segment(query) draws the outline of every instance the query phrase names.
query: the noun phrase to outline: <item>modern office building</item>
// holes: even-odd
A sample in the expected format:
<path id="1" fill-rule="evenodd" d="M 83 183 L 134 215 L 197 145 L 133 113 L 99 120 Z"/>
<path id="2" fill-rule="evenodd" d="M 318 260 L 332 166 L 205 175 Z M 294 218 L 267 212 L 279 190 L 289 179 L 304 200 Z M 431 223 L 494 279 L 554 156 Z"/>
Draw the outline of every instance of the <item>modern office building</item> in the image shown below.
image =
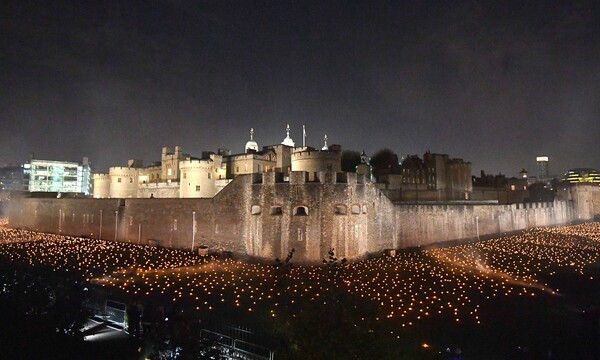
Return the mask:
<path id="1" fill-rule="evenodd" d="M 549 159 L 547 156 L 539 156 L 537 157 L 536 157 L 538 172 L 538 177 L 539 181 L 545 181 L 549 179 L 549 171 L 548 167 Z"/>
<path id="2" fill-rule="evenodd" d="M 577 168 L 568 170 L 563 179 L 565 181 L 571 183 L 595 183 L 600 184 L 600 174 L 597 170 L 589 168 Z"/>
<path id="3" fill-rule="evenodd" d="M 61 161 L 33 159 L 23 165 L 24 190 L 32 192 L 80 193 L 86 195 L 91 195 L 91 172 L 88 158 L 84 157 L 82 163 Z"/>

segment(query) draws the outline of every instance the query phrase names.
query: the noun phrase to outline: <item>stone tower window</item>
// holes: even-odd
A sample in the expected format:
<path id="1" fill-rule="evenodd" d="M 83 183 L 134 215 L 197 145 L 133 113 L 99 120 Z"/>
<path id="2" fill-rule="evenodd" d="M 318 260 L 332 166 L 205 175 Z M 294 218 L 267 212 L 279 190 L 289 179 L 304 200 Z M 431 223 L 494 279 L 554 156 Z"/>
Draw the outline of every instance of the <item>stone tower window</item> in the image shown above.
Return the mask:
<path id="1" fill-rule="evenodd" d="M 257 215 L 261 214 L 261 207 L 258 205 L 253 205 L 251 208 L 251 214 L 253 215 Z"/>
<path id="2" fill-rule="evenodd" d="M 293 213 L 294 216 L 308 216 L 308 208 L 305 206 L 297 206 L 299 207 L 295 207 Z"/>
<path id="3" fill-rule="evenodd" d="M 352 204 L 351 210 L 352 214 L 360 214 L 361 212 L 361 210 L 360 205 L 356 204 L 354 204 L 353 206 Z"/>
<path id="4" fill-rule="evenodd" d="M 363 204 L 362 207 L 362 213 L 365 214 L 367 213 L 367 205 Z"/>
<path id="5" fill-rule="evenodd" d="M 280 206 L 273 206 L 272 208 L 271 206 L 270 214 L 273 215 L 281 215 L 283 214 L 282 209 Z"/>

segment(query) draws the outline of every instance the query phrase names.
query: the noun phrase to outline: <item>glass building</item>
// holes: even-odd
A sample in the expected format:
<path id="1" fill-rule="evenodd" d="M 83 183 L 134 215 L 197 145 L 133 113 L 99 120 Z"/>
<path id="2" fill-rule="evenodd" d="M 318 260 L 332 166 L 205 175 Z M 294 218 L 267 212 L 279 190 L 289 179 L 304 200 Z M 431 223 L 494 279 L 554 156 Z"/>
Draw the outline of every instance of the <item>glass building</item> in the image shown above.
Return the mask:
<path id="1" fill-rule="evenodd" d="M 33 159 L 28 163 L 23 165 L 24 185 L 25 190 L 32 192 L 49 192 L 72 193 L 81 193 L 87 195 L 91 195 L 91 172 L 88 159 L 83 157 L 83 163 Z"/>

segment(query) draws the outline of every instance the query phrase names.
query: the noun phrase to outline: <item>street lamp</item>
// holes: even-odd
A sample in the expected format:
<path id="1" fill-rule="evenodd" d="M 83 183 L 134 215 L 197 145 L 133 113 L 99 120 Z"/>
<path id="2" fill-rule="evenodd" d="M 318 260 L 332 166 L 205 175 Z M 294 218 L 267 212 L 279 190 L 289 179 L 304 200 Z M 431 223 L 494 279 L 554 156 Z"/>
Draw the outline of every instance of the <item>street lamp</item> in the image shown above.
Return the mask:
<path id="1" fill-rule="evenodd" d="M 59 209 L 59 235 L 62 231 L 62 209 Z"/>
<path id="2" fill-rule="evenodd" d="M 101 208 L 100 213 L 100 217 L 99 234 L 99 239 L 102 239 L 102 229 L 103 215 L 103 211 Z"/>
<path id="3" fill-rule="evenodd" d="M 116 210 L 115 213 L 115 241 L 117 241 L 118 227 L 118 210 Z"/>
<path id="4" fill-rule="evenodd" d="M 196 226 L 196 211 L 193 211 L 192 214 L 193 215 L 192 220 L 192 243 L 191 250 L 193 253 L 195 244 Z"/>
<path id="5" fill-rule="evenodd" d="M 479 217 L 477 216 L 475 217 L 476 221 L 476 229 L 477 239 L 480 240 L 479 229 Z"/>

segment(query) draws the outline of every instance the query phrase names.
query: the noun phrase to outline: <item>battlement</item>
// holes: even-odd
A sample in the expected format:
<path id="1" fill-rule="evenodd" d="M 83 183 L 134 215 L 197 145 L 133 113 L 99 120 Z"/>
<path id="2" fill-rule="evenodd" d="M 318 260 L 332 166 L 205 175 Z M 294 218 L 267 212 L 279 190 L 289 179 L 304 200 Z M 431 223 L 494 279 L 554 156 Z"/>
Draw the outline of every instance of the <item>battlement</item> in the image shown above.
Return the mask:
<path id="1" fill-rule="evenodd" d="M 341 153 L 335 151 L 325 150 L 320 150 L 304 147 L 306 148 L 300 148 L 300 150 L 294 150 L 291 156 L 292 160 L 309 159 L 337 159 L 341 157 Z"/>
<path id="2" fill-rule="evenodd" d="M 116 177 L 120 176 L 125 177 L 137 177 L 140 171 L 136 168 L 124 167 L 112 167 L 110 168 L 109 169 L 109 176 L 112 177 Z"/>
<path id="3" fill-rule="evenodd" d="M 360 174 L 345 172 L 323 171 L 318 172 L 314 181 L 311 181 L 309 177 L 309 172 L 303 171 L 292 171 L 287 178 L 282 172 L 267 172 L 260 174 L 252 174 L 252 184 L 262 184 L 267 185 L 279 183 L 287 183 L 295 185 L 310 183 L 331 184 L 346 184 L 350 185 L 365 184 L 367 178 L 364 175 Z"/>
<path id="4" fill-rule="evenodd" d="M 192 159 L 188 160 L 185 160 L 180 162 L 180 166 L 179 164 L 181 170 L 194 169 L 202 169 L 211 170 L 215 166 L 215 162 L 211 159 Z"/>

